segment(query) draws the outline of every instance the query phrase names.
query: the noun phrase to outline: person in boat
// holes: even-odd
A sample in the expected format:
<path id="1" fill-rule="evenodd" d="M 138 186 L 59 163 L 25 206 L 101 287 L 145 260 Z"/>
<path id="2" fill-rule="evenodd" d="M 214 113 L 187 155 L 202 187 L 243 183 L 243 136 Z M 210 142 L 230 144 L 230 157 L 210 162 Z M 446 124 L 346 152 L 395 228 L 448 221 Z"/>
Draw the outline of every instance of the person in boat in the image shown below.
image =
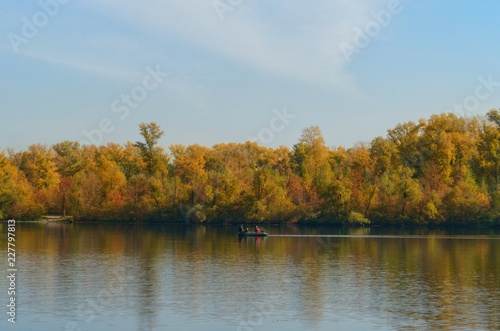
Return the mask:
<path id="1" fill-rule="evenodd" d="M 238 232 L 241 233 L 245 232 L 245 231 L 242 224 L 239 226 L 239 228 Z"/>
<path id="2" fill-rule="evenodd" d="M 261 232 L 260 228 L 256 225 L 255 227 L 255 231 L 256 233 L 260 233 Z"/>

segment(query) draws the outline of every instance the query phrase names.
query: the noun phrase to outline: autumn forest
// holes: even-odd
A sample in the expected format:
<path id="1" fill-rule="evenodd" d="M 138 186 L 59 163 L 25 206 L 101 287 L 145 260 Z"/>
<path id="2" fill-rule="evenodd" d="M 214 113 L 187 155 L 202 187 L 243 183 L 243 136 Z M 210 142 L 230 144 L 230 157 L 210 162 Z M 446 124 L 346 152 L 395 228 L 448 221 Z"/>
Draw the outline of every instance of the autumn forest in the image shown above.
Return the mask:
<path id="1" fill-rule="evenodd" d="M 287 147 L 269 148 L 254 142 L 217 144 L 211 147 L 199 145 L 171 145 L 167 152 L 159 143 L 164 133 L 156 123 L 142 123 L 139 128 L 143 141 L 121 145 L 112 143 L 103 146 L 81 145 L 77 142 L 64 141 L 51 146 L 36 144 L 23 151 L 7 150 L 0 152 L 0 218 L 38 219 L 47 214 L 71 215 L 76 221 L 185 222 L 314 222 L 356 225 L 414 225 L 437 224 L 455 225 L 500 224 L 500 112 L 492 109 L 485 116 L 459 117 L 451 113 L 432 116 L 428 119 L 400 124 L 389 130 L 386 137 L 377 137 L 369 143 L 361 143 L 349 149 L 327 146 L 318 126 L 305 128 L 297 143 L 291 149 Z"/>

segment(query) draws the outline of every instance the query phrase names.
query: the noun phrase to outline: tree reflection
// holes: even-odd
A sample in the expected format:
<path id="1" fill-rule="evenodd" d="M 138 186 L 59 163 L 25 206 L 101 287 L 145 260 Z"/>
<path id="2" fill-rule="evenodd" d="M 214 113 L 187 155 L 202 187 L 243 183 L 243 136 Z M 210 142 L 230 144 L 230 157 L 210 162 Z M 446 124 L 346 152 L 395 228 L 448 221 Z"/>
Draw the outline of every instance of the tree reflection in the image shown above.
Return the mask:
<path id="1" fill-rule="evenodd" d="M 148 330 L 166 324 L 165 319 L 177 317 L 195 321 L 218 320 L 236 327 L 251 320 L 250 313 L 262 314 L 259 324 L 271 328 L 277 320 L 289 318 L 313 327 L 327 321 L 370 319 L 372 324 L 399 329 L 415 327 L 422 329 L 479 329 L 492 330 L 500 328 L 500 267 L 498 263 L 500 244 L 497 232 L 488 237 L 463 236 L 455 237 L 441 231 L 415 230 L 384 237 L 374 229 L 328 229 L 333 237 L 316 236 L 326 229 L 275 228 L 267 238 L 238 238 L 233 228 L 218 226 L 184 226 L 21 223 L 18 227 L 19 266 L 23 271 L 24 293 L 31 293 L 26 305 L 38 306 L 42 300 L 48 315 L 52 308 L 61 310 L 84 324 L 86 316 L 78 317 L 78 306 L 93 300 L 103 316 L 135 317 L 141 329 Z M 99 297 L 101 292 L 118 282 L 111 293 L 116 297 L 112 305 L 101 304 Z M 302 233 L 309 236 L 271 236 L 273 234 Z M 0 237 L 0 243 L 4 248 L 6 237 Z"/>

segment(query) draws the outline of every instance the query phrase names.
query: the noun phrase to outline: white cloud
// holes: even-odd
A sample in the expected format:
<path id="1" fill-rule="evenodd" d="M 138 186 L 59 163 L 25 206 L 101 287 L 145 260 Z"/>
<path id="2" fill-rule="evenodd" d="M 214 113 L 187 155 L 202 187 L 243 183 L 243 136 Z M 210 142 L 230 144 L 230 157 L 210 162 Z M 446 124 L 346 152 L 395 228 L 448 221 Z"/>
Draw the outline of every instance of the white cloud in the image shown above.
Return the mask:
<path id="1" fill-rule="evenodd" d="M 142 72 L 140 66 L 159 61 L 166 68 L 175 59 L 169 54 L 159 54 L 164 38 L 173 37 L 188 43 L 204 52 L 238 63 L 254 70 L 309 84 L 349 91 L 357 94 L 339 45 L 343 42 L 352 40 L 354 28 L 362 26 L 370 19 L 370 11 L 387 5 L 382 1 L 360 0 L 355 1 L 343 0 L 317 0 L 311 3 L 295 0 L 278 0 L 268 1 L 243 0 L 235 10 L 226 13 L 222 22 L 213 5 L 214 0 L 201 1 L 187 0 L 149 0 L 147 4 L 130 0 L 90 0 L 85 3 L 79 3 L 76 10 L 95 15 L 91 18 L 79 17 L 75 27 L 69 25 L 70 30 L 99 18 L 102 26 L 110 29 L 81 31 L 77 38 L 62 29 L 58 30 L 56 36 L 43 33 L 39 43 L 27 45 L 21 54 L 28 57 L 119 80 L 135 81 Z M 131 30 L 122 32 L 119 25 L 130 26 Z M 166 69 L 173 70 L 174 66 Z"/>
<path id="2" fill-rule="evenodd" d="M 126 71 L 110 64 L 99 63 L 90 61 L 88 58 L 78 57 L 67 54 L 56 53 L 49 51 L 43 51 L 38 50 L 34 51 L 24 51 L 21 56 L 29 57 L 33 59 L 51 63 L 61 66 L 68 67 L 83 72 L 95 74 L 106 77 L 123 81 L 124 80 L 132 82 L 137 80 L 137 77 L 142 73 L 138 72 Z"/>
<path id="3" fill-rule="evenodd" d="M 384 2 L 367 0 L 351 1 L 344 0 L 338 1 L 324 0 L 311 2 L 276 0 L 272 2 L 273 12 L 267 12 L 269 4 L 252 0 L 242 0 L 241 5 L 231 12 L 226 12 L 224 21 L 220 20 L 211 0 L 205 1 L 172 0 L 168 1 L 152 0 L 145 4 L 130 0 L 110 0 L 105 2 L 94 0 L 93 5 L 96 10 L 101 10 L 115 19 L 117 15 L 130 24 L 134 24 L 161 38 L 165 33 L 189 42 L 205 51 L 245 65 L 257 70 L 313 84 L 345 89 L 352 89 L 350 74 L 346 74 L 344 58 L 339 46 L 344 41 L 351 41 L 354 27 L 360 27 L 370 19 L 370 11 L 384 6 Z"/>

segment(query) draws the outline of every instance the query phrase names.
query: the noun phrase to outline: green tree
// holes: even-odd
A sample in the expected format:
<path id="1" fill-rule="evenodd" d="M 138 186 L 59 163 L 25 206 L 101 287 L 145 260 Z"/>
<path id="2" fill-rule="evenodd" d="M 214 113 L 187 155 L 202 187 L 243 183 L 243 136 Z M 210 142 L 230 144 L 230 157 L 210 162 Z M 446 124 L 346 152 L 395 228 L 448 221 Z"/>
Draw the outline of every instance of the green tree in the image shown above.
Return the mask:
<path id="1" fill-rule="evenodd" d="M 140 132 L 145 141 L 143 142 L 136 142 L 135 145 L 140 151 L 142 158 L 146 165 L 146 170 L 149 175 L 153 175 L 157 171 L 161 171 L 165 172 L 167 171 L 165 155 L 161 147 L 157 146 L 158 140 L 162 137 L 164 133 L 156 123 L 152 122 L 148 124 L 144 123 L 140 123 Z"/>
<path id="2" fill-rule="evenodd" d="M 294 145 L 293 158 L 297 165 L 298 173 L 306 180 L 311 182 L 316 187 L 320 187 L 322 184 L 321 175 L 324 169 L 328 167 L 327 159 L 328 157 L 328 148 L 326 145 L 320 129 L 318 126 L 312 126 L 304 129 L 301 137 L 298 143 Z"/>
<path id="3" fill-rule="evenodd" d="M 399 155 L 397 145 L 392 142 L 389 138 L 380 137 L 376 137 L 371 143 L 369 148 L 371 157 L 375 162 L 375 171 L 378 177 L 379 176 L 395 168 L 401 164 Z"/>
<path id="4" fill-rule="evenodd" d="M 443 199 L 443 203 L 448 221 L 453 223 L 468 224 L 480 221 L 486 214 L 490 205 L 490 200 L 488 196 L 480 191 L 478 186 L 470 173 L 468 173 L 454 184 Z"/>
<path id="5" fill-rule="evenodd" d="M 419 213 L 421 202 L 423 198 L 423 193 L 418 180 L 412 177 L 414 171 L 408 167 L 400 166 L 397 168 L 385 173 L 378 179 L 377 208 L 378 215 L 383 215 L 382 221 L 389 220 L 393 222 L 405 222 L 410 221 L 415 222 L 419 222 Z"/>
<path id="6" fill-rule="evenodd" d="M 395 128 L 388 130 L 388 139 L 394 143 L 398 151 L 400 162 L 403 166 L 409 167 L 415 170 L 417 174 L 420 174 L 422 166 L 422 158 L 421 151 L 419 147 L 419 143 L 423 129 L 425 128 L 425 121 L 421 120 L 418 124 L 411 121 L 402 124 L 398 124 Z"/>

